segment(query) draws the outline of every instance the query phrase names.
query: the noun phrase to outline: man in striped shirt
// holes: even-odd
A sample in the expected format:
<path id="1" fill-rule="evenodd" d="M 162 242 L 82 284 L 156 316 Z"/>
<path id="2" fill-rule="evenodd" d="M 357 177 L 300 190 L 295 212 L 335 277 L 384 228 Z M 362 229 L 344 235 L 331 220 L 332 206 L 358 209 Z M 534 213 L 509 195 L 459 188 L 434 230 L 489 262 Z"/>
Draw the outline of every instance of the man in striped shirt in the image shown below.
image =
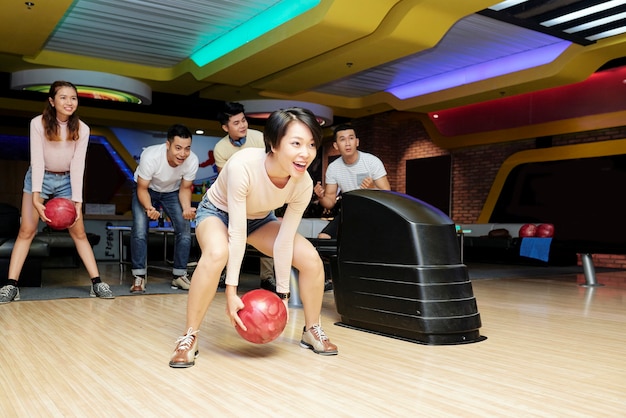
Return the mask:
<path id="1" fill-rule="evenodd" d="M 351 191 L 357 189 L 371 189 L 390 190 L 390 186 L 385 168 L 381 160 L 376 156 L 358 150 L 359 140 L 352 125 L 343 124 L 337 126 L 334 131 L 334 141 L 333 146 L 341 155 L 327 167 L 325 178 L 325 188 L 318 181 L 313 190 L 324 208 L 331 209 L 335 206 L 338 200 L 339 193 Z M 337 237 L 338 227 L 340 217 L 336 216 L 320 233 L 317 238 L 329 239 Z"/>

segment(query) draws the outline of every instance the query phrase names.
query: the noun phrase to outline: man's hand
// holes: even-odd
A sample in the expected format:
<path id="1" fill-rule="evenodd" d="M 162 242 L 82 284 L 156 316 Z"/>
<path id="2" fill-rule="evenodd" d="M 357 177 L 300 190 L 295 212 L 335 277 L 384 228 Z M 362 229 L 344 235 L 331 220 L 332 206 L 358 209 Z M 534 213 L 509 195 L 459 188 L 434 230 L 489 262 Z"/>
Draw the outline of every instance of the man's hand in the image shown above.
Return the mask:
<path id="1" fill-rule="evenodd" d="M 314 192 L 317 197 L 321 199 L 322 198 L 324 197 L 325 191 L 324 193 L 324 188 L 322 187 L 321 182 L 318 181 L 314 187 Z"/>
<path id="2" fill-rule="evenodd" d="M 183 210 L 183 211 L 182 215 L 185 220 L 191 220 L 195 219 L 196 213 L 196 209 L 197 208 L 191 207 L 188 208 Z"/>
<path id="3" fill-rule="evenodd" d="M 367 177 L 365 178 L 364 178 L 360 186 L 361 189 L 367 189 L 374 188 L 375 184 L 372 178 L 371 177 Z"/>
<path id="4" fill-rule="evenodd" d="M 152 206 L 148 208 L 146 208 L 146 214 L 150 220 L 158 220 L 160 216 L 160 212 L 153 207 Z"/>

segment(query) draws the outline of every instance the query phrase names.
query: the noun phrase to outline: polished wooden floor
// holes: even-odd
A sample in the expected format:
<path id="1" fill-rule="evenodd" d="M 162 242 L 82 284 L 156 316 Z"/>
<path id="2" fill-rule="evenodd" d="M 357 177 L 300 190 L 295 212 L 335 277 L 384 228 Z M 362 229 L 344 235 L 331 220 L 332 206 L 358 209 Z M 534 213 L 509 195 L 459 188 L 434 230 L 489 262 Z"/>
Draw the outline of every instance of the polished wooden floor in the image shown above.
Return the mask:
<path id="1" fill-rule="evenodd" d="M 200 356 L 192 369 L 170 369 L 167 363 L 175 341 L 184 329 L 186 294 L 142 296 L 120 295 L 114 300 L 78 299 L 14 302 L 0 307 L 0 416 L 7 417 L 396 417 L 623 417 L 626 413 L 626 272 L 597 273 L 602 287 L 581 288 L 582 273 L 550 277 L 484 279 L 472 281 L 483 325 L 480 332 L 488 339 L 467 345 L 429 346 L 389 338 L 334 325 L 338 320 L 332 292 L 325 293 L 322 322 L 329 336 L 340 348 L 339 356 L 322 357 L 298 346 L 303 320 L 300 309 L 290 309 L 290 321 L 283 335 L 271 344 L 259 346 L 243 341 L 225 319 L 223 293 L 218 294 L 199 335 Z M 44 271 L 46 286 L 86 283 L 82 269 Z M 108 282 L 130 282 L 127 272 L 120 277 L 116 265 L 99 265 Z"/>

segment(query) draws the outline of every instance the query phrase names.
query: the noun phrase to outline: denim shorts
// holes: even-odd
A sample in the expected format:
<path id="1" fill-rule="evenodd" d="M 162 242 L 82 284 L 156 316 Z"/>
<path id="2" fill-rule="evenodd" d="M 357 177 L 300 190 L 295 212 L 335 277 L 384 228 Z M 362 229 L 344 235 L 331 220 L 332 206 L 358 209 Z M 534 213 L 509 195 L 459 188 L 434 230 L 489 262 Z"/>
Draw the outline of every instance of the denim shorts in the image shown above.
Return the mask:
<path id="1" fill-rule="evenodd" d="M 57 174 L 45 171 L 40 196 L 45 200 L 54 197 L 60 197 L 71 198 L 72 194 L 71 187 L 70 176 L 69 172 L 60 174 Z M 29 168 L 25 176 L 23 192 L 32 193 L 32 167 Z"/>
<path id="2" fill-rule="evenodd" d="M 228 213 L 218 208 L 205 196 L 199 205 L 196 212 L 196 226 L 205 219 L 211 216 L 217 216 L 228 228 L 229 218 Z M 247 235 L 249 235 L 264 225 L 273 221 L 278 221 L 273 210 L 267 216 L 261 219 L 247 219 Z"/>

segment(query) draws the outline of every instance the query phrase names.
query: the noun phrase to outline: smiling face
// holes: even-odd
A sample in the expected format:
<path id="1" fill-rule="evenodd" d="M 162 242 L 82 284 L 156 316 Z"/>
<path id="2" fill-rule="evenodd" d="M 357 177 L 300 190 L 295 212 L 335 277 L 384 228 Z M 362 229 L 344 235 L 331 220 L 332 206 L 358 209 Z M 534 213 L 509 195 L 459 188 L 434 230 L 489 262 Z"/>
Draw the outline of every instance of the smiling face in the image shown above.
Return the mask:
<path id="1" fill-rule="evenodd" d="M 192 138 L 181 138 L 180 136 L 176 136 L 170 141 L 169 139 L 166 143 L 166 154 L 168 163 L 172 167 L 176 167 L 184 163 L 185 160 L 189 157 L 191 150 L 191 146 Z"/>
<path id="2" fill-rule="evenodd" d="M 240 113 L 230 117 L 228 122 L 226 125 L 222 125 L 223 130 L 228 134 L 230 138 L 236 141 L 246 136 L 248 128 L 248 123 L 244 113 Z"/>
<path id="3" fill-rule="evenodd" d="M 76 90 L 71 87 L 63 86 L 56 90 L 54 98 L 49 98 L 50 105 L 55 108 L 57 119 L 63 122 L 67 121 L 76 110 L 78 106 L 78 96 Z"/>
<path id="4" fill-rule="evenodd" d="M 297 177 L 302 176 L 315 158 L 317 153 L 317 147 L 311 131 L 307 125 L 294 119 L 288 126 L 283 137 L 279 141 L 277 147 L 272 147 L 272 155 L 282 176 Z"/>

